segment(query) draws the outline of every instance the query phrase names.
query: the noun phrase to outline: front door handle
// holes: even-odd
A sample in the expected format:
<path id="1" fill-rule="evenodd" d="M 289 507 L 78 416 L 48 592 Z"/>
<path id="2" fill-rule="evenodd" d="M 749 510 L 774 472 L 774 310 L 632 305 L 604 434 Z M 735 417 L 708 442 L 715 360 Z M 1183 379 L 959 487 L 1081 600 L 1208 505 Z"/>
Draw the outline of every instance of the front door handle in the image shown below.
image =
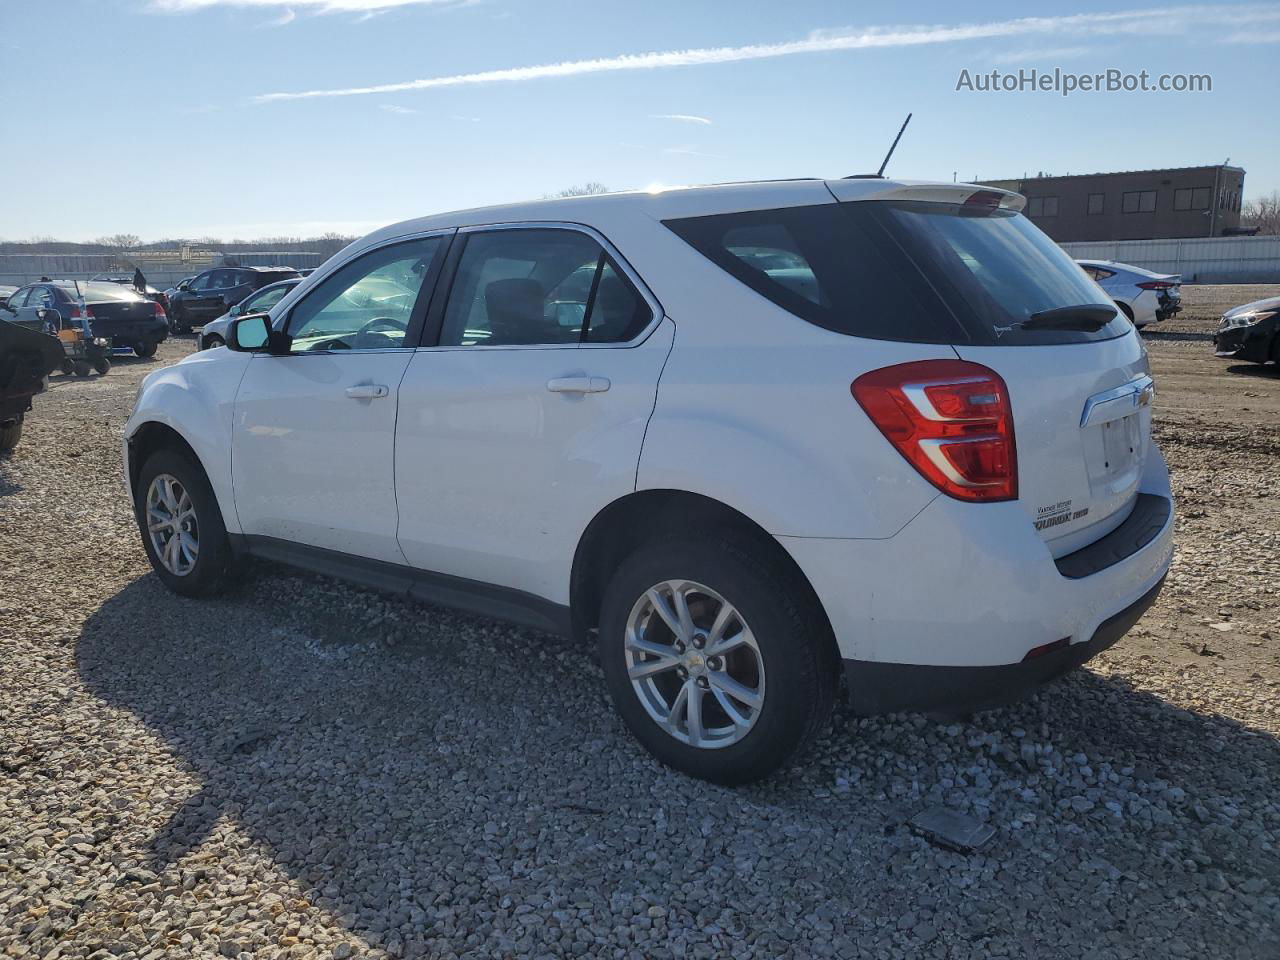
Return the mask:
<path id="1" fill-rule="evenodd" d="M 376 384 L 364 384 L 348 387 L 345 392 L 347 397 L 355 399 L 369 399 L 386 397 L 389 393 L 389 389 L 386 385 Z"/>
<path id="2" fill-rule="evenodd" d="M 574 377 L 553 378 L 547 382 L 547 388 L 550 392 L 583 394 L 590 393 L 601 393 L 610 389 L 611 383 L 609 378 L 580 376 Z"/>

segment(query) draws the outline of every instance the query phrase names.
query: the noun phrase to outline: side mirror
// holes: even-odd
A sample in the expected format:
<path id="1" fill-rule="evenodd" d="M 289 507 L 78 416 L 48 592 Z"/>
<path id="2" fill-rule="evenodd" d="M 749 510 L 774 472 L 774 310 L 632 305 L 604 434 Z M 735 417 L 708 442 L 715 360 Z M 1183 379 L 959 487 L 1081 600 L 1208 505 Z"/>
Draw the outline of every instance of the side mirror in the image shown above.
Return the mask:
<path id="1" fill-rule="evenodd" d="M 231 351 L 246 352 L 258 352 L 267 348 L 271 341 L 272 330 L 270 324 L 270 318 L 264 314 L 254 314 L 237 318 L 231 325 L 227 332 L 226 345 Z"/>
<path id="2" fill-rule="evenodd" d="M 228 312 L 230 317 L 235 317 L 240 315 L 241 311 L 241 307 L 237 304 L 230 307 Z"/>

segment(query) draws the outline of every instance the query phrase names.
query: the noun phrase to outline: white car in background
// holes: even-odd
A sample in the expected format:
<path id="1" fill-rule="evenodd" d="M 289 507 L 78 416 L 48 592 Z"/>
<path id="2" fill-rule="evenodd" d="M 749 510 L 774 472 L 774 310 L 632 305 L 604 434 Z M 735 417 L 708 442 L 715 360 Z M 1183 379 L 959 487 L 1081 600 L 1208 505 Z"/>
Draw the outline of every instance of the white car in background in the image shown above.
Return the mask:
<path id="1" fill-rule="evenodd" d="M 1106 260 L 1076 260 L 1086 273 L 1097 282 L 1118 305 L 1135 327 L 1140 329 L 1148 324 L 1169 319 L 1182 309 L 1180 290 L 1181 274 L 1158 274 L 1140 267 Z"/>
<path id="2" fill-rule="evenodd" d="M 252 293 L 236 304 L 230 307 L 228 312 L 203 325 L 198 338 L 198 347 L 201 351 L 225 345 L 227 328 L 236 317 L 254 312 L 268 312 L 291 290 L 300 283 L 302 278 L 291 278 L 267 285 Z"/>
<path id="3" fill-rule="evenodd" d="M 387 227 L 349 245 L 264 314 L 237 317 L 222 349 L 195 353 L 144 378 L 123 436 L 124 469 L 144 548 L 160 581 L 181 595 L 212 595 L 244 555 L 282 561 L 407 596 L 595 640 L 609 693 L 634 736 L 662 762 L 713 782 L 738 783 L 763 777 L 795 755 L 825 727 L 842 676 L 857 712 L 982 709 L 1025 694 L 1114 644 L 1156 598 L 1171 560 L 1174 516 L 1167 467 L 1151 436 L 1152 377 L 1137 331 L 1057 245 L 1021 214 L 1021 196 L 976 186 L 869 179 L 751 183 L 574 198 L 440 214 Z M 585 649 L 577 682 L 591 684 L 595 661 Z M 534 655 L 511 643 L 512 661 Z M 481 674 L 458 681 L 484 690 Z"/>

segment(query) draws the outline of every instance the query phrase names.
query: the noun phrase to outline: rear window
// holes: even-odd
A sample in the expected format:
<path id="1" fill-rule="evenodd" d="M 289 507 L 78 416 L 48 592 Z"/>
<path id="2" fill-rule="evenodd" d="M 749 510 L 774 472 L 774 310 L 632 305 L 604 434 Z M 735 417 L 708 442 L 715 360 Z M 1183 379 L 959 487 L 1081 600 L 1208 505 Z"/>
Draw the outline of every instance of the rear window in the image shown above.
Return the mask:
<path id="1" fill-rule="evenodd" d="M 125 287 L 112 282 L 94 282 L 90 281 L 77 284 L 68 284 L 60 285 L 61 289 L 73 300 L 82 295 L 87 302 L 104 302 L 111 301 L 134 302 L 145 299 L 129 287 Z"/>
<path id="2" fill-rule="evenodd" d="M 931 343 L 1018 344 L 1074 343 L 1122 336 L 1130 327 L 1121 314 L 1099 329 L 1023 328 L 1032 315 L 1066 306 L 1112 304 L 1075 262 L 1024 216 L 1004 210 L 927 202 L 860 201 L 664 221 L 666 225 L 710 260 L 777 305 L 810 322 L 836 332 L 876 339 Z"/>

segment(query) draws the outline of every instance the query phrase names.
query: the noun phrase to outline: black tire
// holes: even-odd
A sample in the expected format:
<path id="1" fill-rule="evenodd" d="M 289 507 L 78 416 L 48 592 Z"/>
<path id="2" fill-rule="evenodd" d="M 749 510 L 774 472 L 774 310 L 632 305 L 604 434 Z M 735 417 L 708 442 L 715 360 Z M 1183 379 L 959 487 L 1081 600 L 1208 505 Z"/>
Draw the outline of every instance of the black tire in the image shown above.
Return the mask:
<path id="1" fill-rule="evenodd" d="M 100 376 L 104 376 L 111 370 L 111 362 L 106 356 L 93 361 L 93 368 Z"/>
<path id="2" fill-rule="evenodd" d="M 0 425 L 0 454 L 7 453 L 13 450 L 18 444 L 21 437 L 24 419 L 24 415 L 19 415 L 16 420 Z"/>
<path id="3" fill-rule="evenodd" d="M 137 357 L 144 359 L 152 358 L 156 353 L 158 345 L 157 343 L 148 341 L 139 341 L 133 345 L 133 349 Z"/>
<path id="4" fill-rule="evenodd" d="M 203 349 L 215 349 L 213 348 L 224 346 L 225 342 L 223 338 L 216 334 L 211 334 L 203 341 Z"/>
<path id="5" fill-rule="evenodd" d="M 226 584 L 232 559 L 230 544 L 218 503 L 203 469 L 186 454 L 174 449 L 163 449 L 151 454 L 139 472 L 135 491 L 135 513 L 144 549 L 157 576 L 172 591 L 190 597 L 208 596 L 220 592 Z M 154 479 L 165 473 L 178 481 L 190 497 L 194 508 L 199 547 L 193 568 L 184 575 L 175 574 L 166 568 L 157 554 L 148 529 L 146 505 L 148 492 Z"/>
<path id="6" fill-rule="evenodd" d="M 799 756 L 830 720 L 838 679 L 838 660 L 830 630 L 809 589 L 789 566 L 747 541 L 718 536 L 700 540 L 681 539 L 659 540 L 641 547 L 619 566 L 604 595 L 599 636 L 600 658 L 613 702 L 637 740 L 658 760 L 689 775 L 723 785 L 743 784 L 764 778 Z M 628 676 L 625 646 L 627 622 L 633 608 L 651 587 L 669 580 L 689 580 L 713 590 L 735 607 L 755 637 L 764 671 L 764 699 L 753 725 L 739 741 L 716 748 L 698 748 L 675 738 L 650 715 Z"/>
<path id="7" fill-rule="evenodd" d="M 74 371 L 74 362 L 69 358 L 61 361 L 60 366 L 61 372 L 65 375 L 71 375 Z"/>
<path id="8" fill-rule="evenodd" d="M 1116 305 L 1136 329 L 1140 329 L 1142 328 L 1134 323 L 1134 315 L 1132 309 L 1126 304 L 1116 300 Z"/>
<path id="9" fill-rule="evenodd" d="M 88 362 L 84 361 L 75 361 L 73 364 L 73 372 L 76 377 L 88 377 L 92 368 Z"/>

